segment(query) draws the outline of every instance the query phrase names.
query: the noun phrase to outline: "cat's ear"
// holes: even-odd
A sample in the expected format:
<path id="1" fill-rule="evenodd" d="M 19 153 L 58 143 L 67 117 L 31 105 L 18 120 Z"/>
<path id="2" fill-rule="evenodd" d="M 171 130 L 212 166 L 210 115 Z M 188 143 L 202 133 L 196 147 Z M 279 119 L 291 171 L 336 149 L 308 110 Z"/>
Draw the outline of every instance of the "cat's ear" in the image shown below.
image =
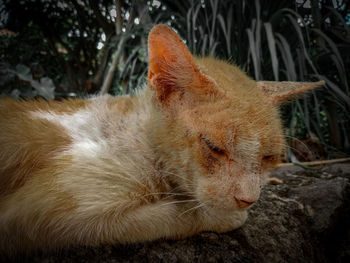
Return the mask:
<path id="1" fill-rule="evenodd" d="M 158 100 L 163 104 L 176 103 L 173 101 L 169 102 L 169 98 L 175 98 L 181 96 L 189 90 L 195 91 L 198 93 L 209 93 L 214 91 L 211 86 L 210 80 L 205 77 L 198 69 L 191 54 L 182 40 L 172 29 L 164 25 L 156 25 L 151 31 L 149 35 L 148 41 L 149 63 L 148 80 L 150 88 L 155 90 Z M 183 94 L 178 96 L 172 96 L 175 94 Z"/>
<path id="2" fill-rule="evenodd" d="M 267 81 L 257 81 L 257 87 L 261 89 L 265 94 L 270 97 L 275 105 L 281 105 L 288 102 L 293 99 L 296 98 L 306 92 L 312 90 L 316 88 L 324 85 L 325 83 L 324 81 L 312 82 L 287 82 Z"/>

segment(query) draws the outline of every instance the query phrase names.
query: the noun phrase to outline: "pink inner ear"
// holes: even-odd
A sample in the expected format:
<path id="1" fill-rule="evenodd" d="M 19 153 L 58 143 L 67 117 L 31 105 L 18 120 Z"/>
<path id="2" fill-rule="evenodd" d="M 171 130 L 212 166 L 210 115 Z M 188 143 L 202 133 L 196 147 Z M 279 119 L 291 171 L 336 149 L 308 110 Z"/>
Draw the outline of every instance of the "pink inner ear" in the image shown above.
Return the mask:
<path id="1" fill-rule="evenodd" d="M 149 72 L 148 76 L 150 87 L 152 87 L 152 78 L 156 77 L 160 78 L 161 82 L 176 86 L 183 87 L 188 85 L 195 79 L 199 72 L 193 60 L 192 56 L 178 35 L 170 28 L 164 25 L 155 26 L 150 33 L 148 42 L 149 56 Z"/>
<path id="2" fill-rule="evenodd" d="M 156 96 L 163 106 L 166 105 L 176 104 L 185 97 L 188 98 L 190 93 L 193 98 L 199 99 L 199 96 L 212 96 L 219 93 L 214 83 L 201 73 L 194 61 L 191 54 L 181 39 L 173 30 L 166 26 L 162 25 L 158 25 L 151 30 L 148 41 L 149 57 L 149 68 L 148 77 L 149 87 L 155 90 Z"/>

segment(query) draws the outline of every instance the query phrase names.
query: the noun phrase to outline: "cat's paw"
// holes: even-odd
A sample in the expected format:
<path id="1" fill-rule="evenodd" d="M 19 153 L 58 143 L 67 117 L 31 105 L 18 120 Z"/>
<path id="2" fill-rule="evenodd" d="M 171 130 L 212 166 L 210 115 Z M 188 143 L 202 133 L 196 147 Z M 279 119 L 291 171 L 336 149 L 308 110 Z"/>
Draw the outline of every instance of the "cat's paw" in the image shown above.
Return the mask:
<path id="1" fill-rule="evenodd" d="M 219 233 L 226 232 L 236 229 L 242 226 L 245 222 L 247 218 L 247 212 L 248 211 L 245 210 L 241 211 L 237 211 L 221 213 L 215 212 L 207 212 L 204 218 L 204 222 L 203 226 L 205 231 L 214 231 Z"/>
<path id="2" fill-rule="evenodd" d="M 238 211 L 232 212 L 229 216 L 225 217 L 224 222 L 224 224 L 226 227 L 223 232 L 231 231 L 240 227 L 246 222 L 248 215 L 247 210 L 242 210 L 244 211 Z"/>

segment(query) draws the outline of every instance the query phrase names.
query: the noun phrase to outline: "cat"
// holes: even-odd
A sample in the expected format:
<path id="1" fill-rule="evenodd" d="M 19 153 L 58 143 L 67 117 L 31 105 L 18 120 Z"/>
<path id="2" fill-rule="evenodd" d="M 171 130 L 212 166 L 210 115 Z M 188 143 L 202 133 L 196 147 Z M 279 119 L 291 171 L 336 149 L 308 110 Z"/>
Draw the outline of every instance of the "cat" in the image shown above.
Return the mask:
<path id="1" fill-rule="evenodd" d="M 170 28 L 164 25 L 157 25 L 150 31 L 148 44 L 149 54 L 148 85 L 131 95 L 115 97 L 105 95 L 83 100 L 50 101 L 38 100 L 15 101 L 3 98 L 0 103 L 0 253 L 5 254 L 29 253 L 36 250 L 48 251 L 81 245 L 94 246 L 106 243 L 127 243 L 147 241 L 163 238 L 175 239 L 188 237 L 202 231 L 226 232 L 242 226 L 247 218 L 247 209 L 257 200 L 268 175 L 278 164 L 285 145 L 278 107 L 297 95 L 320 86 L 323 82 L 309 83 L 277 82 L 256 82 L 248 77 L 237 67 L 223 61 L 208 57 L 200 58 L 192 56 L 179 36 Z"/>

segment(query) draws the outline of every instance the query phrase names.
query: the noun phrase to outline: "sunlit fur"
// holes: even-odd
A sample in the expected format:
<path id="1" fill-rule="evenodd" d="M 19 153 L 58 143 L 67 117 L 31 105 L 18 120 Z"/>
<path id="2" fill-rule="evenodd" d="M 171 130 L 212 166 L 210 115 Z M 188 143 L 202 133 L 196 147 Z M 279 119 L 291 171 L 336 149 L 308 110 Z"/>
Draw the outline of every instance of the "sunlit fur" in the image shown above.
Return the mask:
<path id="1" fill-rule="evenodd" d="M 103 243 L 121 243 L 136 242 L 161 238 L 183 238 L 205 230 L 221 232 L 234 229 L 242 225 L 247 217 L 246 206 L 236 200 L 252 203 L 257 200 L 268 173 L 277 164 L 284 145 L 281 124 L 277 110 L 271 99 L 256 87 L 256 83 L 234 66 L 212 58 L 192 58 L 179 37 L 167 27 L 161 25 L 153 28 L 149 38 L 150 67 L 149 72 L 149 86 L 138 91 L 135 95 L 118 97 L 102 96 L 86 100 L 69 100 L 60 102 L 37 100 L 17 102 L 6 99 L 0 100 L 0 249 L 2 254 L 12 254 L 40 249 L 47 250 L 79 245 L 93 246 Z"/>

